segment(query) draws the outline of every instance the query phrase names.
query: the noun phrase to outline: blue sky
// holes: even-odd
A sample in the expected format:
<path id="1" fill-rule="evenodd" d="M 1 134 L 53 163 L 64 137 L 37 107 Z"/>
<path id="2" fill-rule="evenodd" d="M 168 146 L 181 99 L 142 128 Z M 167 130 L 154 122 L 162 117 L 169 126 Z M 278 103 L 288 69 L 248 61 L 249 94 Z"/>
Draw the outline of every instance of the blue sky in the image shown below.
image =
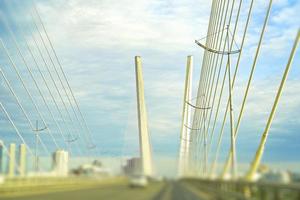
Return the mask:
<path id="1" fill-rule="evenodd" d="M 193 95 L 197 92 L 203 50 L 194 44 L 194 40 L 205 36 L 208 24 L 211 2 L 206 0 L 139 0 L 135 1 L 97 0 L 86 1 L 82 0 L 37 1 L 37 6 L 78 101 L 99 149 L 99 156 L 138 155 L 134 63 L 134 55 L 142 56 L 147 108 L 154 156 L 164 156 L 176 158 L 178 150 L 186 55 L 194 55 Z M 274 4 L 257 65 L 237 143 L 238 161 L 247 162 L 252 159 L 270 111 L 295 35 L 300 23 L 299 11 L 300 1 L 276 0 Z M 300 99 L 300 58 L 298 50 L 274 121 L 265 152 L 264 161 L 269 162 L 287 161 L 294 162 L 299 161 Z M 263 1 L 255 1 L 254 8 L 246 41 L 235 90 L 234 105 L 235 110 L 239 110 L 242 96 L 244 90 L 262 25 L 268 1 Z M 28 28 L 33 28 L 28 14 L 32 4 L 19 1 L 1 1 L 1 15 L 6 17 L 20 44 L 25 56 L 32 65 L 32 61 L 24 45 L 24 36 L 32 46 Z M 29 144 L 33 145 L 33 135 L 1 78 L 0 99 L 10 113 Z M 16 51 L 11 38 L 2 20 L 0 34 L 22 73 L 27 84 L 50 124 L 54 126 L 42 105 L 40 97 Z M 25 108 L 30 111 L 30 117 L 33 121 L 38 117 L 10 65 L 1 48 L 0 57 L 0 65 L 18 93 Z M 1 112 L 0 117 L 0 134 L 4 141 L 18 141 L 13 130 Z M 221 160 L 226 156 L 229 145 L 229 130 L 227 126 L 221 153 Z M 242 12 L 239 34 L 236 42 L 240 42 L 242 29 L 246 16 L 246 12 Z M 51 138 L 45 134 L 44 138 L 50 149 L 54 149 Z M 40 77 L 36 75 L 41 88 L 47 92 Z M 62 143 L 59 133 L 53 128 L 54 136 Z M 243 2 L 244 11 L 249 5 L 249 0 Z"/>

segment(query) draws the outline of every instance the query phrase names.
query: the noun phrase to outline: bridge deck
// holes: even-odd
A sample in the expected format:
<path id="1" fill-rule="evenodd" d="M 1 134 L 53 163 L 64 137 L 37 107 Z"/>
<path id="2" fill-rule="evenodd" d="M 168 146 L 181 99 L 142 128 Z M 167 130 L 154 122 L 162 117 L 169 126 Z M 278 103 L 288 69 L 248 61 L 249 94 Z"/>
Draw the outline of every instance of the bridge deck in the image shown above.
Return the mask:
<path id="1" fill-rule="evenodd" d="M 76 200 L 82 200 L 86 199 L 90 200 L 109 199 L 120 200 L 124 199 L 125 200 L 129 199 L 136 200 L 194 200 L 211 199 L 209 195 L 194 188 L 185 183 L 177 182 L 163 182 L 151 183 L 145 188 L 130 188 L 127 182 L 123 182 L 118 184 L 108 185 L 95 185 L 88 188 L 76 188 L 70 189 L 66 191 L 49 191 L 45 193 L 40 194 L 36 194 L 32 193 L 21 196 L 14 196 L 0 197 L 0 200 L 8 199 L 13 200 L 63 200 L 67 199 Z"/>
<path id="2" fill-rule="evenodd" d="M 170 181 L 150 182 L 146 188 L 130 188 L 127 178 L 121 177 L 116 178 L 110 178 L 99 180 L 88 178 L 81 179 L 76 178 L 58 179 L 9 180 L 5 185 L 0 186 L 0 200 L 10 199 L 11 200 L 62 200 L 66 199 L 77 200 L 89 200 L 110 199 L 117 200 L 121 199 L 144 200 L 213 200 L 217 199 L 260 200 L 258 199 L 267 200 L 271 199 L 282 200 L 298 200 L 300 196 L 300 185 L 296 184 L 261 183 L 246 182 L 240 181 L 205 180 L 199 179 L 185 179 L 174 181 Z"/>

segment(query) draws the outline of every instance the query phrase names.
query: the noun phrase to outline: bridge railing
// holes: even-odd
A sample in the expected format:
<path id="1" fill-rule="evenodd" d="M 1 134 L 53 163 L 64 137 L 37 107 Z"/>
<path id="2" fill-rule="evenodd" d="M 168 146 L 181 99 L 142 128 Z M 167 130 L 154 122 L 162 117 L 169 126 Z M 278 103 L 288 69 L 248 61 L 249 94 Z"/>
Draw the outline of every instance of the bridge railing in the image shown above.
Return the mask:
<path id="1" fill-rule="evenodd" d="M 218 199 L 232 199 L 263 200 L 300 200 L 300 184 L 285 184 L 270 182 L 249 182 L 240 180 L 236 181 L 215 180 L 197 179 L 192 179 L 187 179 L 181 180 L 200 190 L 205 191 L 214 195 Z"/>

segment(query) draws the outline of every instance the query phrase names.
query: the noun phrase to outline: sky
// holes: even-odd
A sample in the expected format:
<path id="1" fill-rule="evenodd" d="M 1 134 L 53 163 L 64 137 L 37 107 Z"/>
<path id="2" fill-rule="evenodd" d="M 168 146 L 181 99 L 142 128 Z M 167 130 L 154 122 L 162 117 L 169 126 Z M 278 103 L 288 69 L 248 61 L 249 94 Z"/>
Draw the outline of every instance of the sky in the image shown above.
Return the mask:
<path id="1" fill-rule="evenodd" d="M 206 35 L 211 5 L 211 1 L 203 0 L 89 0 L 37 0 L 36 4 L 54 47 L 92 134 L 93 142 L 97 145 L 98 151 L 85 152 L 95 155 L 107 157 L 138 156 L 138 130 L 136 104 L 134 62 L 134 56 L 138 55 L 142 57 L 146 101 L 153 154 L 155 160 L 164 157 L 175 161 L 178 154 L 186 59 L 188 55 L 194 55 L 193 88 L 193 98 L 196 94 L 200 75 L 203 50 L 193 42 Z M 300 21 L 299 13 L 300 2 L 296 0 L 275 0 L 272 7 L 270 19 L 267 27 L 245 110 L 237 142 L 238 160 L 242 163 L 248 163 L 253 157 L 271 109 Z M 300 58 L 298 49 L 273 122 L 262 162 L 298 162 L 300 147 L 299 141 L 300 119 Z M 52 130 L 60 145 L 65 145 L 46 109 L 14 45 L 9 29 L 14 33 L 22 51 L 30 66 L 34 65 L 24 41 L 27 41 L 30 47 L 34 45 L 31 34 L 38 38 L 38 33 L 34 28 L 30 14 L 32 7 L 31 1 L 5 0 L 0 3 L 1 24 L 0 36 L 18 67 L 34 99 Z M 238 113 L 261 30 L 268 1 L 255 1 L 233 97 L 234 112 Z M 0 76 L 0 100 L 10 114 L 16 125 L 30 146 L 34 146 L 34 136 L 4 81 Z M 32 122 L 39 118 L 30 99 L 22 87 L 2 47 L 0 53 L 0 66 L 16 91 Z M 6 143 L 20 141 L 4 114 L 0 112 L 0 138 Z M 59 115 L 38 71 L 33 67 L 33 74 L 37 77 L 37 81 L 56 116 Z M 241 36 L 250 0 L 244 0 L 236 42 L 241 43 Z M 220 159 L 224 161 L 229 145 L 229 127 L 226 126 Z M 48 134 L 42 137 L 51 150 L 56 149 Z M 53 94 L 59 105 L 63 109 L 58 93 Z M 49 76 L 46 76 L 51 88 L 54 88 Z M 78 145 L 83 149 L 85 144 L 80 140 Z M 62 120 L 59 116 L 57 120 L 62 124 Z M 34 54 L 38 55 L 38 51 L 34 49 Z M 71 145 L 77 152 L 75 144 Z M 37 62 L 42 63 L 41 57 Z"/>

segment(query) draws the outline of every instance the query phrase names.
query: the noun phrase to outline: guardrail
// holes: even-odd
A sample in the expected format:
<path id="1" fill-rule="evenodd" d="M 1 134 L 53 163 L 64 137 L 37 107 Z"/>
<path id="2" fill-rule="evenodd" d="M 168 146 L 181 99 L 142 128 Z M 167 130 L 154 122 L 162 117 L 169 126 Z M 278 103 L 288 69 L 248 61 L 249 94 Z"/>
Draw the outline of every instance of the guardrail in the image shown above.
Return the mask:
<path id="1" fill-rule="evenodd" d="M 238 180 L 238 181 L 213 180 L 200 179 L 187 178 L 180 180 L 186 183 L 201 190 L 207 191 L 218 199 L 222 200 L 223 199 L 234 199 L 243 200 L 241 199 L 250 200 L 300 200 L 300 184 L 284 184 L 268 182 L 250 182 Z"/>

